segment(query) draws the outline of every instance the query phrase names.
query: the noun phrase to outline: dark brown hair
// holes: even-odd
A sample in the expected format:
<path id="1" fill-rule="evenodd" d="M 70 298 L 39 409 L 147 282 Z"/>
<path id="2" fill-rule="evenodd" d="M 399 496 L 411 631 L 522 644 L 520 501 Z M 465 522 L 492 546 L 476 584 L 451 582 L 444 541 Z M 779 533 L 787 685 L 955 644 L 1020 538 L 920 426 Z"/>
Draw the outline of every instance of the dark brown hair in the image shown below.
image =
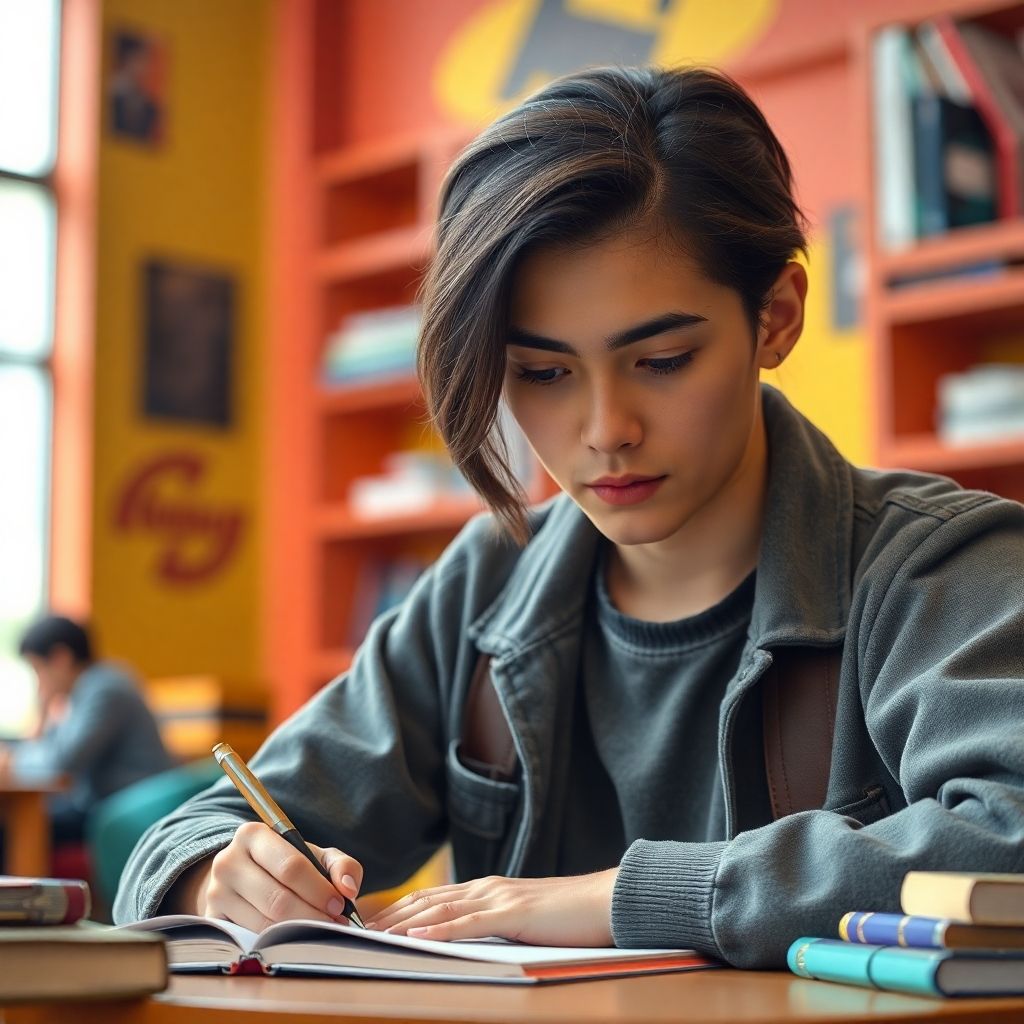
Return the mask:
<path id="1" fill-rule="evenodd" d="M 454 161 L 442 186 L 435 252 L 421 288 L 423 318 L 417 362 L 430 413 L 457 466 L 515 539 L 528 540 L 524 493 L 510 470 L 505 441 L 494 427 L 504 379 L 509 297 L 514 270 L 527 253 L 545 245 L 579 243 L 652 219 L 664 227 L 710 279 L 738 292 L 754 334 L 776 278 L 798 251 L 806 252 L 803 216 L 793 197 L 791 169 L 786 155 L 758 107 L 736 82 L 720 71 L 695 67 L 674 70 L 614 67 L 588 70 L 558 79 L 486 128 Z"/>

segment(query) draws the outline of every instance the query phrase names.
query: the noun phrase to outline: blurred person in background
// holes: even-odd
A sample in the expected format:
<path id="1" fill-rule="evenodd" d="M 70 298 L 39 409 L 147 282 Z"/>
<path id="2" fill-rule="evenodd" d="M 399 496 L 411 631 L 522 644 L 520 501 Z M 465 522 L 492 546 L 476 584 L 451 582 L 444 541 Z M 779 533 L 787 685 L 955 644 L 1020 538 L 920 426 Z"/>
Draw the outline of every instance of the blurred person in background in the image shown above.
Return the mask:
<path id="1" fill-rule="evenodd" d="M 19 652 L 36 674 L 38 689 L 38 723 L 35 736 L 20 742 L 0 745 L 0 770 L 25 775 L 65 775 L 70 788 L 49 798 L 53 843 L 57 844 L 81 841 L 89 812 L 105 797 L 141 779 L 172 767 L 172 760 L 163 743 L 153 715 L 133 678 L 122 665 L 94 659 L 92 640 L 85 626 L 68 618 L 49 615 L 32 624 L 21 637 Z"/>

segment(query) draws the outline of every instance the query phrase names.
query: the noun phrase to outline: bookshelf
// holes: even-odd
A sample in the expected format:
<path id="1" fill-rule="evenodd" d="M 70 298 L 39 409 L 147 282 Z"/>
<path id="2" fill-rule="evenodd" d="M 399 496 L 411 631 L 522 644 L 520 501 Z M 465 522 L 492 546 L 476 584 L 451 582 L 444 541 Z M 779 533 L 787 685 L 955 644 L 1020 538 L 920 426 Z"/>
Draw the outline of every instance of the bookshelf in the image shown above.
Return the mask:
<path id="1" fill-rule="evenodd" d="M 270 585 L 264 614 L 266 658 L 273 685 L 275 722 L 283 719 L 348 666 L 384 585 L 375 576 L 381 566 L 431 562 L 482 504 L 468 492 L 446 495 L 425 505 L 368 514 L 354 506 L 349 496 L 355 479 L 380 475 L 392 453 L 438 444 L 429 427 L 422 393 L 412 372 L 343 385 L 325 380 L 321 367 L 328 337 L 350 315 L 412 304 L 429 256 L 438 193 L 446 168 L 467 139 L 464 132 L 436 129 L 428 133 L 355 144 L 345 142 L 337 55 L 330 42 L 339 35 L 344 6 L 325 0 L 296 0 L 278 7 L 274 54 L 277 109 L 272 174 L 272 226 L 275 256 L 271 269 L 272 319 L 267 392 L 268 440 L 266 550 Z M 541 473 L 533 499 L 551 492 Z"/>
<path id="2" fill-rule="evenodd" d="M 965 485 L 1024 500 L 1024 436 L 1011 434 L 973 443 L 944 441 L 937 426 L 939 379 L 987 362 L 1024 362 L 1024 218 L 1018 217 L 953 229 L 892 251 L 883 245 L 876 216 L 880 200 L 875 170 L 877 138 L 872 121 L 875 76 L 873 45 L 877 33 L 894 22 L 889 18 L 864 24 L 855 52 L 863 119 L 867 255 L 867 319 L 870 348 L 875 458 L 880 465 L 947 474 Z M 952 5 L 930 2 L 903 5 L 900 25 L 911 28 L 943 12 L 1012 37 L 1024 29 L 1024 3 L 963 0 Z M 983 273 L 966 274 L 963 268 L 991 261 L 998 265 Z"/>

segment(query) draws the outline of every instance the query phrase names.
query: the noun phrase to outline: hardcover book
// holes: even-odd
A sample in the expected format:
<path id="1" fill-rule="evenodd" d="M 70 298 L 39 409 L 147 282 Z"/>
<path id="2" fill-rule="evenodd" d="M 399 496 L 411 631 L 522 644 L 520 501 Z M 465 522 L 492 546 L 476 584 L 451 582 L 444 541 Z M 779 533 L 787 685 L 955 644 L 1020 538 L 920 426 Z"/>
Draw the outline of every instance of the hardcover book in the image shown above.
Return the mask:
<path id="1" fill-rule="evenodd" d="M 793 942 L 788 951 L 787 962 L 794 973 L 806 978 L 845 983 L 913 994 L 947 996 L 1014 995 L 1024 994 L 1024 951 L 937 950 L 851 943 L 830 939 L 803 937 Z"/>
<path id="2" fill-rule="evenodd" d="M 0 924 L 17 924 L 44 925 L 71 924 L 88 916 L 91 909 L 91 900 L 89 887 L 85 881 L 72 879 L 37 878 L 0 875 Z"/>
<path id="3" fill-rule="evenodd" d="M 905 875 L 901 890 L 901 907 L 905 913 L 945 918 L 955 921 L 983 925 L 1012 926 L 1024 926 L 1024 874 L 912 871 Z"/>
<path id="4" fill-rule="evenodd" d="M 540 947 L 498 940 L 441 942 L 355 928 L 327 922 L 293 921 L 276 923 L 258 934 L 227 921 L 188 915 L 168 915 L 121 926 L 124 931 L 159 933 L 165 937 L 172 972 L 221 972 L 231 974 L 309 974 L 519 984 L 689 970 L 716 967 L 718 963 L 685 949 L 643 949 Z"/>
<path id="5" fill-rule="evenodd" d="M 1024 927 L 1003 927 L 972 925 L 934 917 L 888 913 L 849 912 L 840 920 L 839 937 L 847 942 L 911 947 L 960 949 L 973 948 L 996 949 L 1024 949 Z"/>
<path id="6" fill-rule="evenodd" d="M 165 947 L 159 936 L 128 932 L 92 922 L 82 922 L 70 926 L 51 925 L 36 927 L 0 927 L 0 1005 L 14 1002 L 70 999 L 138 996 L 164 990 L 168 977 Z"/>

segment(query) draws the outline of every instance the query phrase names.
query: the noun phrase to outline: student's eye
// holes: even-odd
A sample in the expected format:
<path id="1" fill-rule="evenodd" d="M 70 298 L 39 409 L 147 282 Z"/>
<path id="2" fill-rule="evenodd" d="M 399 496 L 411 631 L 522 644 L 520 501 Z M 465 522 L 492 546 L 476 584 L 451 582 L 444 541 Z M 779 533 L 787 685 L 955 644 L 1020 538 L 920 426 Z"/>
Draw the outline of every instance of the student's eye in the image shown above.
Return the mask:
<path id="1" fill-rule="evenodd" d="M 567 369 L 555 367 L 533 370 L 523 367 L 519 367 L 516 372 L 516 378 L 527 383 L 546 385 L 554 384 L 568 373 Z"/>
<path id="2" fill-rule="evenodd" d="M 694 357 L 694 351 L 691 350 L 674 356 L 662 358 L 649 358 L 640 360 L 637 366 L 644 366 L 654 374 L 668 374 L 678 371 L 690 363 Z"/>

